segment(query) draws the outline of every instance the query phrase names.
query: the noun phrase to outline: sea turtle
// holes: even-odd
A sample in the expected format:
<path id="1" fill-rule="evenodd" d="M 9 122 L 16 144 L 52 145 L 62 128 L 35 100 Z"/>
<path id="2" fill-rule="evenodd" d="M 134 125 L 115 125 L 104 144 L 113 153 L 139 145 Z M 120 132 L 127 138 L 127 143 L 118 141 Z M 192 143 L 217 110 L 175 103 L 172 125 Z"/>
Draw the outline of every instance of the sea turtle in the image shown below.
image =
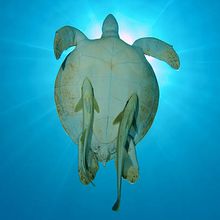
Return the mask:
<path id="1" fill-rule="evenodd" d="M 54 52 L 57 60 L 59 59 L 63 51 L 72 46 L 76 46 L 74 50 L 68 54 L 61 66 L 55 82 L 55 101 L 60 120 L 66 132 L 78 146 L 78 168 L 80 179 L 83 184 L 87 184 L 92 183 L 98 169 L 98 161 L 104 164 L 110 160 L 115 158 L 117 174 L 117 199 L 112 209 L 117 211 L 120 205 L 121 183 L 122 177 L 133 183 L 137 180 L 139 169 L 136 154 L 135 147 L 140 140 L 145 136 L 153 121 L 158 107 L 159 93 L 158 83 L 153 70 L 149 63 L 145 58 L 144 54 L 151 56 L 166 62 L 175 69 L 178 69 L 180 64 L 178 56 L 172 46 L 158 39 L 150 37 L 143 38 L 136 40 L 131 46 L 119 38 L 118 30 L 118 23 L 111 13 L 104 20 L 102 28 L 102 35 L 100 39 L 90 40 L 79 30 L 70 26 L 64 26 L 56 32 L 54 42 Z"/>

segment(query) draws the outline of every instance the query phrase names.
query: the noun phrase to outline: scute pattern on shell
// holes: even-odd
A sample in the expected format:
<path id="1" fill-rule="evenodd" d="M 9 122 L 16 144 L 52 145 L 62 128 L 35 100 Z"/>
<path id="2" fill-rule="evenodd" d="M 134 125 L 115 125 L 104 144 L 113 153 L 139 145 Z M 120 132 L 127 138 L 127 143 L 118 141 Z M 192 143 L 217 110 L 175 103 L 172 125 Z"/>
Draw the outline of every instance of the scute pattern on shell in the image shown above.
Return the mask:
<path id="1" fill-rule="evenodd" d="M 55 88 L 55 100 L 58 106 L 60 117 L 65 129 L 76 144 L 80 135 L 82 123 L 82 113 L 78 113 L 74 112 L 75 106 L 79 100 L 81 95 L 81 87 L 83 79 L 87 77 L 91 80 L 96 98 L 100 107 L 100 113 L 94 115 L 94 123 L 93 130 L 95 138 L 102 144 L 112 142 L 117 138 L 117 129 L 118 125 L 114 126 L 112 123 L 115 118 L 123 109 L 129 97 L 133 92 L 137 92 L 139 99 L 139 111 L 137 119 L 138 133 L 135 137 L 136 144 L 142 139 L 151 125 L 157 109 L 158 99 L 158 87 L 155 75 L 150 65 L 146 60 L 144 56 L 139 54 L 134 48 L 117 38 L 105 38 L 107 39 L 89 40 L 78 46 L 68 57 L 65 64 L 65 69 L 61 68 L 57 77 Z M 71 124 L 66 122 L 71 120 Z"/>

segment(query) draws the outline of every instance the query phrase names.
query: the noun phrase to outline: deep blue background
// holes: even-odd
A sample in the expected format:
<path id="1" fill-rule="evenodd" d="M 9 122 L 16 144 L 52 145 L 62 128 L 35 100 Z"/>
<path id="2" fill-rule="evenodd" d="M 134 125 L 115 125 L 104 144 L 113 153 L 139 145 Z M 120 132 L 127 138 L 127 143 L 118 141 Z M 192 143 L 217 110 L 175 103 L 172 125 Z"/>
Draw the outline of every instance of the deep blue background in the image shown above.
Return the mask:
<path id="1" fill-rule="evenodd" d="M 65 219 L 107 219 L 192 220 L 215 220 L 220 219 L 220 154 L 219 133 L 220 119 L 219 115 L 220 101 L 219 95 L 220 75 L 220 43 L 220 3 L 216 0 L 189 0 L 175 1 L 160 0 L 126 1 L 120 0 L 108 1 L 40 0 L 30 1 L 24 0 L 16 1 L 9 0 L 0 2 L 0 20 L 1 24 L 0 35 L 0 169 L 0 220 L 24 220 Z M 112 212 L 111 208 L 116 198 L 116 174 L 113 161 L 109 163 L 106 168 L 101 167 L 95 181 L 96 187 L 82 185 L 79 180 L 77 170 L 77 148 L 65 133 L 59 121 L 54 104 L 53 89 L 55 77 L 65 55 L 59 61 L 55 60 L 53 52 L 53 41 L 55 30 L 67 24 L 77 27 L 89 37 L 99 36 L 103 19 L 108 13 L 113 13 L 118 21 L 121 33 L 136 38 L 147 36 L 154 36 L 166 41 L 174 46 L 181 59 L 181 67 L 178 73 L 164 63 L 153 59 L 152 64 L 155 70 L 160 87 L 160 104 L 154 123 L 148 134 L 138 146 L 137 151 L 140 169 L 140 179 L 134 186 L 123 181 L 121 209 L 119 213 Z"/>

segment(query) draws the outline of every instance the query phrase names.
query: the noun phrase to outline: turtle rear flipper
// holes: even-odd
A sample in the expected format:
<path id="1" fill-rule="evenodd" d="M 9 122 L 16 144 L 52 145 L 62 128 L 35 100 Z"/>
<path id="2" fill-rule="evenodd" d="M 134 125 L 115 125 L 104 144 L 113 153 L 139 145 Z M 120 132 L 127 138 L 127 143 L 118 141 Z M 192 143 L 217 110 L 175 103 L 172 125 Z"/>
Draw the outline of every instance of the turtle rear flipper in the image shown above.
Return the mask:
<path id="1" fill-rule="evenodd" d="M 154 57 L 160 60 L 164 61 L 168 64 L 173 68 L 175 69 L 179 69 L 180 65 L 179 57 L 171 45 L 167 44 L 167 43 L 156 38 L 150 37 L 144 37 L 146 38 L 141 38 L 137 40 L 133 43 L 133 47 L 134 46 L 141 48 L 146 55 Z"/>
<path id="2" fill-rule="evenodd" d="M 88 39 L 82 32 L 75 28 L 70 26 L 65 26 L 56 31 L 56 32 L 54 40 L 54 52 L 56 59 L 59 59 L 63 51 L 67 49 L 72 46 L 76 46 L 77 45 L 79 41 L 83 40 Z"/>
<path id="3" fill-rule="evenodd" d="M 130 136 L 128 139 L 128 149 L 126 149 L 124 162 L 123 173 L 123 177 L 129 181 L 131 183 L 135 183 L 139 176 L 139 168 L 136 153 L 135 144 L 132 138 Z"/>

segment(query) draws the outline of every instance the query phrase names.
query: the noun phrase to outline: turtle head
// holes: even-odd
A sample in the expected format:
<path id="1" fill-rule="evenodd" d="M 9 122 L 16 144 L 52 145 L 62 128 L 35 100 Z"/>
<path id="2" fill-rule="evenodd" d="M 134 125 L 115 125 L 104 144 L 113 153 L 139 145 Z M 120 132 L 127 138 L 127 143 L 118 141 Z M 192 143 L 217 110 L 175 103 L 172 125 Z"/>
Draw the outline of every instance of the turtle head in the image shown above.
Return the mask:
<path id="1" fill-rule="evenodd" d="M 112 14 L 109 14 L 105 19 L 102 26 L 102 37 L 119 37 L 118 30 L 118 24 L 115 18 Z"/>

